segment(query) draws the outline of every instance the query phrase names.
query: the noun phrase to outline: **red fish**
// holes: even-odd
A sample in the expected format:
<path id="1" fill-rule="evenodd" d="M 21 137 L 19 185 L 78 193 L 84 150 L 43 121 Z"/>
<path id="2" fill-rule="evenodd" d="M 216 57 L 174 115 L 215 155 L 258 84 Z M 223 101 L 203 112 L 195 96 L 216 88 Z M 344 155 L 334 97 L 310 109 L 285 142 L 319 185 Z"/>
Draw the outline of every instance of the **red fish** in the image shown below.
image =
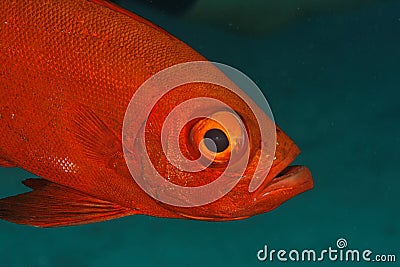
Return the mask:
<path id="1" fill-rule="evenodd" d="M 216 85 L 199 83 L 187 84 L 176 88 L 164 96 L 154 107 L 144 123 L 146 136 L 138 135 L 133 140 L 145 140 L 150 159 L 164 178 L 176 184 L 192 187 L 203 185 L 213 181 L 221 174 L 226 160 L 230 154 L 239 149 L 236 143 L 223 143 L 221 151 L 215 150 L 215 163 L 197 173 L 174 170 L 164 154 L 160 140 L 162 123 L 166 117 L 178 104 L 195 97 L 210 97 L 228 103 L 241 118 L 250 141 L 249 146 L 249 160 L 242 178 L 229 193 L 211 203 L 190 207 L 181 207 L 164 203 L 148 195 L 136 182 L 128 168 L 123 149 L 122 132 L 125 112 L 132 97 L 143 82 L 160 71 L 180 63 L 207 60 L 190 47 L 165 31 L 142 18 L 105 1 L 68 0 L 62 1 L 40 0 L 4 1 L 0 4 L 0 167 L 20 167 L 40 177 L 23 181 L 32 191 L 0 200 L 0 218 L 17 223 L 43 227 L 66 226 L 102 221 L 135 214 L 142 214 L 160 217 L 221 221 L 242 219 L 272 210 L 288 199 L 313 187 L 312 175 L 305 166 L 288 166 L 299 153 L 299 149 L 289 137 L 277 127 L 276 134 L 277 145 L 273 163 L 262 184 L 253 192 L 249 191 L 250 180 L 260 160 L 261 137 L 251 110 L 238 96 L 224 88 Z M 198 157 L 200 143 L 205 136 L 219 134 L 224 131 L 214 120 L 201 119 L 187 124 L 179 135 L 179 141 L 189 159 Z M 139 152 L 140 144 L 135 144 L 131 153 L 133 164 L 136 168 L 135 175 L 146 178 L 152 174 L 143 165 L 143 155 Z M 213 114 L 217 114 L 223 119 L 232 115 L 220 110 L 209 110 Z"/>

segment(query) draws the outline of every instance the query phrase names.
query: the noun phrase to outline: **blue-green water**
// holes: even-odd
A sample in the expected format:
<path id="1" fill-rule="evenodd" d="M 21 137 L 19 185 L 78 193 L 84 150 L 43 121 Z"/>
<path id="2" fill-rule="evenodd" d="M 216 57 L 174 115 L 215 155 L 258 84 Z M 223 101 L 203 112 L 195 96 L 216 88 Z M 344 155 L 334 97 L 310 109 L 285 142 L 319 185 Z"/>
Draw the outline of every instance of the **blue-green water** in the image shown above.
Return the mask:
<path id="1" fill-rule="evenodd" d="M 277 122 L 296 142 L 303 151 L 295 163 L 308 165 L 314 175 L 315 188 L 287 202 L 272 212 L 241 221 L 218 223 L 154 218 L 143 216 L 133 216 L 107 222 L 67 228 L 41 229 L 0 221 L 0 266 L 243 266 L 264 266 L 268 265 L 299 266 L 300 262 L 259 262 L 255 254 L 266 244 L 272 249 L 311 249 L 320 250 L 335 247 L 337 238 L 346 238 L 349 248 L 362 250 L 368 249 L 381 254 L 397 254 L 397 263 L 379 264 L 397 266 L 400 259 L 400 214 L 398 206 L 400 198 L 400 176 L 398 172 L 400 145 L 400 2 L 395 1 L 346 12 L 327 14 L 291 25 L 274 34 L 259 38 L 223 32 L 218 29 L 196 25 L 184 25 L 178 20 L 140 9 L 141 13 L 189 44 L 211 60 L 226 63 L 241 70 L 254 79 L 267 96 Z M 31 175 L 19 169 L 1 168 L 0 196 L 5 197 L 26 190 L 19 182 Z M 324 260 L 324 265 L 345 266 L 354 264 Z M 362 267 L 368 263 L 357 263 Z"/>

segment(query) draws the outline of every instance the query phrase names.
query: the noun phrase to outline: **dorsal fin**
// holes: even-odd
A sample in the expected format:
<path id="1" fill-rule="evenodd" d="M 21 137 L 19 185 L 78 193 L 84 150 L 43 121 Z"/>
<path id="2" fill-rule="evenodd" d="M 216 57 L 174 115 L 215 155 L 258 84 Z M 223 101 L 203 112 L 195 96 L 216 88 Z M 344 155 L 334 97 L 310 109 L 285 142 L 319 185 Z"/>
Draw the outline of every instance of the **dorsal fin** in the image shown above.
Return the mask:
<path id="1" fill-rule="evenodd" d="M 89 1 L 94 3 L 112 10 L 125 15 L 135 20 L 152 28 L 165 34 L 174 39 L 176 39 L 177 38 L 165 30 L 145 19 L 121 7 L 109 1 L 105 0 L 89 0 Z"/>

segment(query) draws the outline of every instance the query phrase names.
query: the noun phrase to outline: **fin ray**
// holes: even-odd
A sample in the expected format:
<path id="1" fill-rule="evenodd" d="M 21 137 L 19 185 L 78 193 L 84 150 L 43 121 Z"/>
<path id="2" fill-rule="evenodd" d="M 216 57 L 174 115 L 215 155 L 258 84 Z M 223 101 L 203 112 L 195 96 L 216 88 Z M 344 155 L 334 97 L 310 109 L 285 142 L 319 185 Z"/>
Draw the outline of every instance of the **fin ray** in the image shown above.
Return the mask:
<path id="1" fill-rule="evenodd" d="M 17 165 L 10 161 L 2 158 L 0 158 L 0 167 L 17 167 Z"/>
<path id="2" fill-rule="evenodd" d="M 122 142 L 108 126 L 92 110 L 82 105 L 71 105 L 67 111 L 68 120 L 65 122 L 70 125 L 70 131 L 74 138 L 82 148 L 82 150 L 88 158 L 110 168 L 117 162 L 121 161 L 123 157 L 122 146 Z"/>
<path id="3" fill-rule="evenodd" d="M 123 8 L 118 5 L 107 0 L 88 0 L 93 3 L 102 6 L 109 9 L 127 16 L 154 29 L 164 34 L 169 36 L 171 38 L 176 39 L 176 37 L 175 37 L 165 30 L 155 25 L 149 21 L 135 14 L 130 11 Z"/>
<path id="4" fill-rule="evenodd" d="M 108 220 L 125 216 L 136 214 L 134 210 L 122 207 L 116 204 L 93 197 L 76 190 L 42 179 L 27 179 L 23 183 L 34 190 L 33 191 L 10 197 L 0 199 L 0 218 L 11 222 L 41 227 L 46 227 L 67 226 L 83 224 Z"/>

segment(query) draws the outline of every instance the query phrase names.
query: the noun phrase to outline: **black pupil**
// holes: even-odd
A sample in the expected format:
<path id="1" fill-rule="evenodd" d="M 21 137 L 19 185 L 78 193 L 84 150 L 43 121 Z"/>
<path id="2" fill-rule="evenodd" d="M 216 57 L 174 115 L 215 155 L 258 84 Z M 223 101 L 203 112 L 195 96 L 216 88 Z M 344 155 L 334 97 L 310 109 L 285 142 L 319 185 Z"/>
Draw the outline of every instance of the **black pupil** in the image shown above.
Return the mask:
<path id="1" fill-rule="evenodd" d="M 212 129 L 208 131 L 207 131 L 205 135 L 204 136 L 204 142 L 207 148 L 211 151 L 215 153 L 216 152 L 218 153 L 224 151 L 229 145 L 229 141 L 227 137 L 224 132 L 218 129 Z"/>

